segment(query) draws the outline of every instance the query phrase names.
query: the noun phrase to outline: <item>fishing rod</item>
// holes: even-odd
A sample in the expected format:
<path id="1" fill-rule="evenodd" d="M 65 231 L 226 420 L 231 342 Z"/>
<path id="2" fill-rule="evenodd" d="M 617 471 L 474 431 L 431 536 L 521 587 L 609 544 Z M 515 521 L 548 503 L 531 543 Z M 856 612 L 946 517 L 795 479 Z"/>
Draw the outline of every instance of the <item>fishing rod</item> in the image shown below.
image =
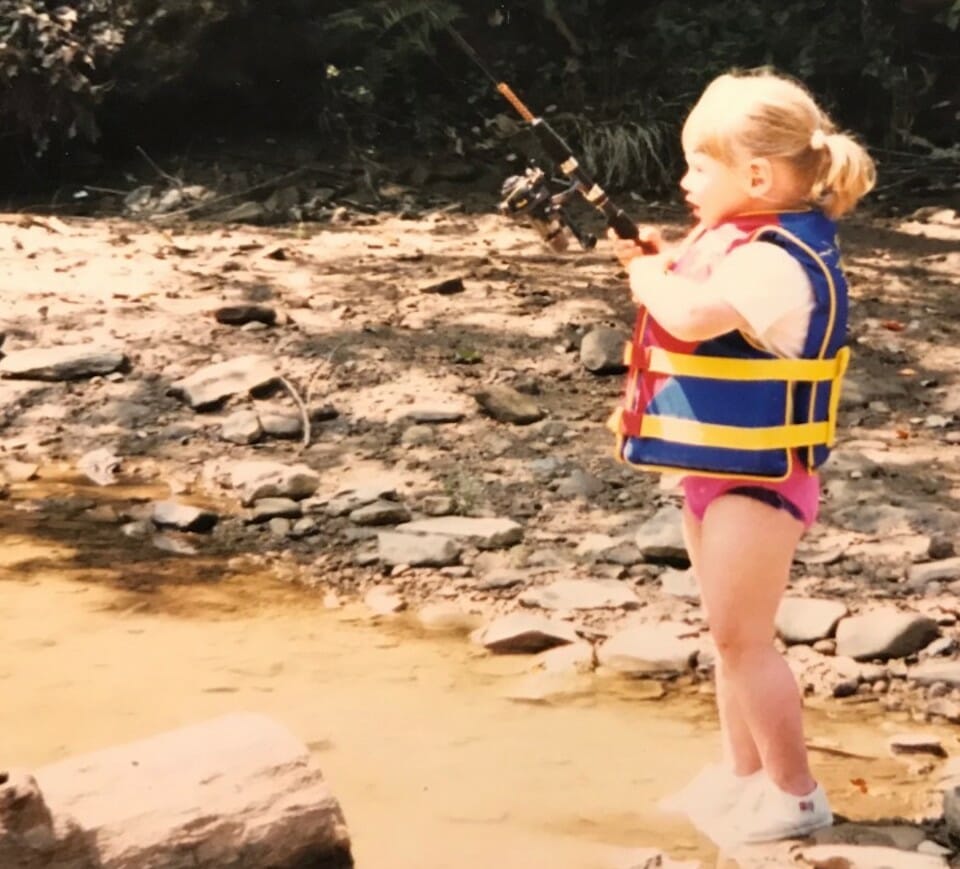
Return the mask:
<path id="1" fill-rule="evenodd" d="M 614 204 L 602 188 L 584 169 L 571 149 L 547 121 L 533 113 L 506 82 L 498 79 L 469 43 L 452 25 L 444 23 L 443 27 L 466 55 L 493 83 L 496 89 L 530 127 L 544 151 L 569 181 L 568 187 L 554 194 L 549 187 L 550 181 L 542 169 L 533 164 L 521 175 L 510 176 L 503 182 L 499 212 L 511 217 L 529 219 L 553 249 L 563 251 L 567 246 L 567 233 L 572 234 L 584 249 L 592 249 L 597 241 L 595 236 L 584 232 L 572 221 L 566 207 L 573 195 L 579 195 L 604 215 L 609 226 L 619 238 L 632 240 L 651 254 L 656 252 L 653 246 L 640 239 L 638 227 L 623 210 Z"/>

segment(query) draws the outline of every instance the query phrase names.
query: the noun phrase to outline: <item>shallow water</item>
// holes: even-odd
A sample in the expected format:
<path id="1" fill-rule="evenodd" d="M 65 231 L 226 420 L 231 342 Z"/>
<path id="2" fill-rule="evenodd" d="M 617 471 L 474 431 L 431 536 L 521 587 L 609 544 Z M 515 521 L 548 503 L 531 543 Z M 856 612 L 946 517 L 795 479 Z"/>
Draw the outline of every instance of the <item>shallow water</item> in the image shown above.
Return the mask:
<path id="1" fill-rule="evenodd" d="M 281 584 L 267 575 L 229 575 L 210 560 L 166 558 L 141 543 L 111 543 L 118 533 L 47 513 L 13 512 L 8 504 L 0 516 L 0 728 L 4 738 L 0 767 L 37 765 L 236 710 L 260 711 L 286 724 L 314 751 L 345 811 L 359 869 L 612 869 L 630 848 L 661 847 L 678 859 L 701 859 L 715 866 L 716 849 L 683 823 L 657 814 L 653 804 L 716 754 L 716 734 L 709 698 L 645 700 L 642 685 L 612 682 L 556 705 L 507 700 L 505 694 L 531 662 L 521 657 L 492 657 L 459 638 L 418 636 L 401 622 L 377 624 L 358 608 L 325 609 L 319 596 Z M 883 718 L 869 705 L 833 712 L 809 711 L 810 739 L 863 757 L 815 751 L 816 771 L 831 793 L 835 809 L 858 820 L 915 814 L 928 803 L 928 781 L 888 755 L 885 742 L 892 732 L 935 729 Z M 945 730 L 939 733 L 950 752 L 957 739 Z"/>

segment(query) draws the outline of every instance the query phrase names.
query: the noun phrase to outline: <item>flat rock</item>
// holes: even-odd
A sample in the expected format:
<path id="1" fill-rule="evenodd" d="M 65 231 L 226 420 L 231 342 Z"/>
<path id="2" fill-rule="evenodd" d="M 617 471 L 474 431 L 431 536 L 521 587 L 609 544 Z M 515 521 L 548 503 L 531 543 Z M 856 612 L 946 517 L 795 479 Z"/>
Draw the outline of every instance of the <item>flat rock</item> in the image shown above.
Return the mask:
<path id="1" fill-rule="evenodd" d="M 454 424 L 462 421 L 466 415 L 464 411 L 458 407 L 445 408 L 441 407 L 416 407 L 403 414 L 403 419 L 412 423 L 427 425 L 433 425 Z"/>
<path id="2" fill-rule="evenodd" d="M 809 644 L 832 636 L 838 623 L 848 612 L 846 605 L 838 601 L 823 599 L 787 597 L 782 600 L 776 616 L 776 625 L 777 631 L 783 641 L 789 644 L 803 643 Z"/>
<path id="3" fill-rule="evenodd" d="M 543 609 L 566 611 L 604 609 L 637 609 L 640 605 L 639 599 L 630 587 L 617 580 L 571 580 L 558 580 L 547 587 L 532 589 L 522 594 L 519 599 L 523 605 L 539 607 Z"/>
<path id="4" fill-rule="evenodd" d="M 360 508 L 378 501 L 384 500 L 395 501 L 398 497 L 395 484 L 387 481 L 378 481 L 358 485 L 354 487 L 338 490 L 326 505 L 325 512 L 329 515 L 335 517 L 347 515 Z"/>
<path id="5" fill-rule="evenodd" d="M 303 420 L 301 416 L 292 412 L 270 411 L 259 411 L 258 416 L 260 425 L 267 436 L 280 439 L 295 439 L 301 437 L 303 433 Z"/>
<path id="6" fill-rule="evenodd" d="M 824 845 L 833 844 L 886 847 L 909 851 L 915 851 L 926 837 L 923 828 L 906 824 L 837 823 L 813 833 L 810 838 L 815 845 Z"/>
<path id="7" fill-rule="evenodd" d="M 87 378 L 98 375 L 105 375 L 125 368 L 128 363 L 127 356 L 121 350 L 86 344 L 62 346 L 51 348 L 36 348 L 10 352 L 0 360 L 0 376 L 18 379 L 49 381 L 63 381 Z"/>
<path id="8" fill-rule="evenodd" d="M 834 564 L 842 559 L 852 544 L 858 539 L 856 535 L 842 533 L 825 535 L 816 539 L 802 541 L 797 548 L 794 559 L 798 563 L 812 566 Z"/>
<path id="9" fill-rule="evenodd" d="M 568 623 L 551 620 L 545 617 L 520 613 L 513 613 L 497 619 L 485 628 L 481 633 L 479 639 L 482 645 L 492 652 L 499 653 L 533 654 L 561 645 L 577 642 L 579 638 L 574 627 Z"/>
<path id="10" fill-rule="evenodd" d="M 170 388 L 171 393 L 182 398 L 195 410 L 204 410 L 217 405 L 225 399 L 233 395 L 249 393 L 277 381 L 280 376 L 271 358 L 255 355 L 247 355 L 206 366 L 186 377 L 174 382 Z"/>
<path id="11" fill-rule="evenodd" d="M 350 521 L 361 526 L 372 526 L 395 525 L 408 522 L 411 517 L 409 509 L 402 503 L 395 501 L 378 500 L 358 508 L 350 512 L 349 517 Z"/>
<path id="12" fill-rule="evenodd" d="M 941 857 L 887 847 L 834 844 L 827 844 L 802 848 L 799 853 L 803 863 L 815 869 L 948 869 L 948 862 Z"/>
<path id="13" fill-rule="evenodd" d="M 960 687 L 960 661 L 954 660 L 941 660 L 931 659 L 922 662 L 908 670 L 908 680 L 920 685 L 929 685 L 941 682 L 955 688 Z"/>
<path id="14" fill-rule="evenodd" d="M 696 638 L 680 636 L 691 631 L 688 625 L 666 622 L 632 626 L 624 629 L 600 645 L 597 652 L 597 658 L 599 665 L 613 672 L 629 676 L 643 676 L 653 674 L 677 674 L 687 672 L 692 668 L 698 649 Z"/>
<path id="15" fill-rule="evenodd" d="M 440 295 L 451 295 L 461 293 L 465 291 L 464 280 L 460 277 L 454 277 L 437 281 L 433 281 L 422 284 L 419 289 L 421 293 Z"/>
<path id="16" fill-rule="evenodd" d="M 256 412 L 249 410 L 242 410 L 231 414 L 224 421 L 221 426 L 221 437 L 229 442 L 241 445 L 247 445 L 255 443 L 261 439 L 264 433 L 259 417 Z"/>
<path id="17" fill-rule="evenodd" d="M 261 523 L 277 518 L 298 518 L 302 516 L 302 507 L 301 503 L 290 498 L 278 497 L 267 497 L 255 500 L 252 506 L 252 514 L 250 520 L 255 523 Z"/>
<path id="18" fill-rule="evenodd" d="M 253 460 L 234 463 L 230 469 L 230 481 L 233 488 L 238 491 L 245 507 L 257 500 L 270 497 L 280 497 L 301 500 L 309 497 L 315 493 L 320 483 L 320 476 L 308 466 L 303 464 L 288 465 L 278 462 Z"/>
<path id="19" fill-rule="evenodd" d="M 288 869 L 304 865 L 332 866 L 349 865 L 350 840 L 342 812 L 308 749 L 279 723 L 255 714 L 238 713 L 134 742 L 63 760 L 36 770 L 33 777 L 43 801 L 18 805 L 0 784 L 0 802 L 4 807 L 0 825 L 0 847 L 4 867 L 103 867 L 107 869 L 186 866 L 208 869 L 236 864 L 240 854 L 244 865 Z M 51 835 L 51 819 L 66 819 L 83 834 L 69 849 L 57 850 L 58 837 Z M 44 843 L 57 849 L 35 861 L 27 858 L 23 845 Z M 24 836 L 8 836 L 3 832 L 27 820 Z M 21 815 L 32 811 L 33 819 Z"/>
<path id="20" fill-rule="evenodd" d="M 241 326 L 250 322 L 257 322 L 271 326 L 277 322 L 277 312 L 273 307 L 252 304 L 224 305 L 217 309 L 214 314 L 216 321 L 222 324 L 234 326 Z"/>
<path id="21" fill-rule="evenodd" d="M 502 385 L 491 385 L 475 393 L 474 398 L 483 410 L 487 414 L 497 421 L 517 425 L 529 425 L 544 418 L 545 413 L 533 399 L 508 386 Z"/>
<path id="22" fill-rule="evenodd" d="M 180 503 L 174 500 L 156 502 L 152 505 L 151 516 L 153 523 L 159 527 L 174 528 L 179 530 L 195 532 L 209 532 L 217 523 L 219 518 L 216 512 L 195 506 Z"/>
<path id="23" fill-rule="evenodd" d="M 32 462 L 26 462 L 12 459 L 3 463 L 2 468 L 2 475 L 7 481 L 17 483 L 27 482 L 36 478 L 39 471 L 39 465 Z"/>
<path id="24" fill-rule="evenodd" d="M 476 582 L 475 589 L 482 591 L 499 591 L 525 585 L 529 580 L 530 575 L 528 571 L 518 569 L 500 568 L 490 572 Z"/>
<path id="25" fill-rule="evenodd" d="M 474 517 L 446 516 L 413 521 L 398 526 L 396 530 L 403 533 L 437 535 L 471 543 L 481 549 L 499 549 L 514 545 L 522 540 L 524 531 L 522 526 L 510 519 Z"/>
<path id="26" fill-rule="evenodd" d="M 458 563 L 462 549 L 461 545 L 449 536 L 412 534 L 393 531 L 379 533 L 377 538 L 378 546 L 377 550 L 380 561 L 387 566 L 408 565 L 414 567 L 444 567 Z"/>
<path id="27" fill-rule="evenodd" d="M 659 578 L 662 591 L 669 596 L 696 602 L 700 601 L 700 592 L 698 583 L 692 568 L 683 571 L 667 568 Z"/>
<path id="28" fill-rule="evenodd" d="M 364 597 L 364 603 L 371 611 L 378 615 L 390 615 L 401 612 L 407 608 L 407 604 L 400 595 L 391 590 L 375 588 L 367 592 Z"/>
<path id="29" fill-rule="evenodd" d="M 936 737 L 923 734 L 898 734 L 891 737 L 888 741 L 888 747 L 893 755 L 912 755 L 919 754 L 932 756 L 945 759 L 947 753 L 942 744 L 941 740 Z"/>
<path id="30" fill-rule="evenodd" d="M 638 528 L 635 535 L 635 544 L 647 562 L 661 562 L 690 564 L 682 534 L 682 510 L 675 506 L 666 506 L 659 510 Z"/>
<path id="31" fill-rule="evenodd" d="M 931 582 L 938 581 L 951 581 L 960 579 L 960 557 L 953 557 L 934 562 L 911 565 L 907 573 L 907 583 L 912 588 L 921 588 Z"/>
<path id="32" fill-rule="evenodd" d="M 837 654 L 860 660 L 902 658 L 922 649 L 939 636 L 939 628 L 933 619 L 919 614 L 890 608 L 885 608 L 861 615 L 842 619 L 837 628 Z"/>

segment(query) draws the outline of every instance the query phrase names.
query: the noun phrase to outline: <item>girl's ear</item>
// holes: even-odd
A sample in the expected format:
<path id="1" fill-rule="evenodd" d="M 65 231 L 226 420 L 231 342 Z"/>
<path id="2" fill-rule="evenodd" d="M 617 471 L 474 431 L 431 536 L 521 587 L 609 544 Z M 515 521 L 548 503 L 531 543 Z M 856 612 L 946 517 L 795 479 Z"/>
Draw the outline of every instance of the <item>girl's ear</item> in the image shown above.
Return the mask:
<path id="1" fill-rule="evenodd" d="M 769 160 L 765 158 L 755 158 L 750 160 L 747 166 L 747 184 L 750 195 L 757 198 L 761 198 L 768 195 L 773 185 L 773 168 Z"/>

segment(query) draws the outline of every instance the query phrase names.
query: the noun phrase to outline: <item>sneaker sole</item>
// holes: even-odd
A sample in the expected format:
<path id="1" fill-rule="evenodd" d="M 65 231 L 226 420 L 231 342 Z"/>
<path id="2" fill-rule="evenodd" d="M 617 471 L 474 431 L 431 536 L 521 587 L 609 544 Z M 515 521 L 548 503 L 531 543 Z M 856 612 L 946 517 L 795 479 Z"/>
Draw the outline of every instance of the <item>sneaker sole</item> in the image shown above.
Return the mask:
<path id="1" fill-rule="evenodd" d="M 788 830 L 782 830 L 770 835 L 756 834 L 752 836 L 734 837 L 734 844 L 760 844 L 790 839 L 805 837 L 816 831 L 833 825 L 834 819 L 832 813 L 815 819 L 811 818 L 806 824 L 796 825 Z"/>

